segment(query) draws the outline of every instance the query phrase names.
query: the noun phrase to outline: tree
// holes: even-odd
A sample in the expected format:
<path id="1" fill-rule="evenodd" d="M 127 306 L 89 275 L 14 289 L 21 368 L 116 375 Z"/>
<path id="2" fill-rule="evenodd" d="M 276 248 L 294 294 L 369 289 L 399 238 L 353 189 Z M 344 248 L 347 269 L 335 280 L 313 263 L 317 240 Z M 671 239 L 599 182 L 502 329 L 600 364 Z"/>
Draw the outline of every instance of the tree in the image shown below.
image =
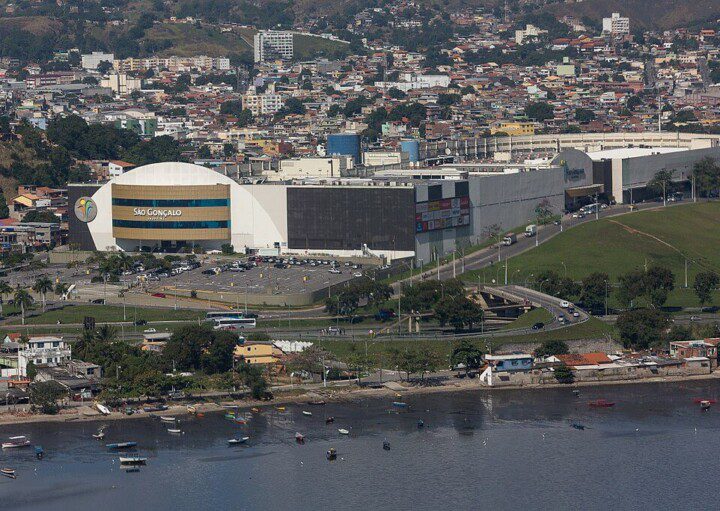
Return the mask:
<path id="1" fill-rule="evenodd" d="M 674 170 L 659 170 L 647 184 L 647 188 L 662 194 L 664 206 L 666 204 L 668 190 L 671 190 L 673 180 Z"/>
<path id="2" fill-rule="evenodd" d="M 435 315 L 442 327 L 449 323 L 460 331 L 466 324 L 471 330 L 473 325 L 483 320 L 483 309 L 476 303 L 463 295 L 458 296 L 446 296 L 439 301 L 435 307 Z"/>
<path id="3" fill-rule="evenodd" d="M 357 344 L 353 343 L 350 347 L 350 353 L 347 359 L 348 367 L 356 372 L 358 383 L 361 381 L 361 374 L 365 372 L 369 372 L 373 364 L 373 358 L 363 350 L 358 349 Z"/>
<path id="4" fill-rule="evenodd" d="M 325 362 L 333 360 L 332 354 L 315 345 L 313 345 L 300 352 L 288 355 L 287 366 L 294 371 L 303 371 L 312 374 L 322 374 Z"/>
<path id="5" fill-rule="evenodd" d="M 442 357 L 437 352 L 426 345 L 424 345 L 418 348 L 414 356 L 417 367 L 417 371 L 420 372 L 421 380 L 423 380 L 426 373 L 437 371 L 442 364 Z"/>
<path id="6" fill-rule="evenodd" d="M 704 272 L 698 273 L 695 278 L 693 287 L 697 296 L 701 306 L 712 303 L 713 293 L 720 283 L 720 278 L 717 273 L 708 271 Z"/>
<path id="7" fill-rule="evenodd" d="M 254 122 L 254 117 L 251 110 L 247 109 L 243 109 L 237 116 L 237 120 L 236 125 L 239 127 L 244 127 L 248 126 Z"/>
<path id="8" fill-rule="evenodd" d="M 551 222 L 553 217 L 552 205 L 548 199 L 544 199 L 538 203 L 535 209 L 535 213 L 537 220 L 538 224 L 542 225 L 547 224 Z"/>
<path id="9" fill-rule="evenodd" d="M 388 89 L 387 93 L 390 98 L 395 99 L 403 99 L 407 97 L 406 93 L 400 90 L 395 87 L 392 87 Z"/>
<path id="10" fill-rule="evenodd" d="M 45 312 L 46 304 L 46 294 L 53 291 L 53 285 L 51 280 L 45 276 L 42 276 L 37 279 L 32 288 L 35 292 L 41 294 L 42 304 L 42 311 Z"/>
<path id="11" fill-rule="evenodd" d="M 4 194 L 1 189 L 0 192 L 0 219 L 3 219 L 8 218 L 9 214 L 9 209 L 6 198 L 5 198 Z"/>
<path id="12" fill-rule="evenodd" d="M 641 270 L 634 270 L 625 275 L 620 276 L 619 280 L 618 297 L 621 304 L 627 307 L 636 299 L 641 297 L 645 299 L 648 305 L 652 307 L 660 307 L 666 302 L 669 292 L 673 290 L 675 278 L 670 269 L 658 265 L 654 265 L 645 271 Z"/>
<path id="13" fill-rule="evenodd" d="M 0 318 L 2 315 L 2 306 L 6 296 L 13 293 L 13 288 L 9 285 L 7 281 L 0 281 Z"/>
<path id="14" fill-rule="evenodd" d="M 111 62 L 103 60 L 97 65 L 97 72 L 103 75 L 107 74 L 113 67 L 113 65 Z"/>
<path id="15" fill-rule="evenodd" d="M 567 300 L 579 295 L 581 291 L 580 285 L 574 282 L 573 280 L 566 277 L 562 277 L 556 272 L 552 270 L 544 270 L 537 275 L 537 284 L 540 290 L 546 294 Z"/>
<path id="16" fill-rule="evenodd" d="M 101 343 L 108 344 L 114 342 L 117 338 L 117 328 L 112 325 L 105 324 L 105 325 L 100 326 L 94 334 L 93 338 L 96 342 Z"/>
<path id="17" fill-rule="evenodd" d="M 616 324 L 618 330 L 622 341 L 625 347 L 637 350 L 642 350 L 655 345 L 660 345 L 662 341 L 662 332 L 667 328 L 669 317 L 666 313 L 656 309 L 641 308 L 623 312 L 618 317 Z"/>
<path id="18" fill-rule="evenodd" d="M 50 211 L 32 210 L 25 214 L 23 218 L 23 222 L 55 223 L 60 223 L 60 218 Z"/>
<path id="19" fill-rule="evenodd" d="M 14 293 L 13 298 L 15 305 L 20 307 L 21 311 L 22 324 L 25 325 L 25 316 L 26 310 L 33 304 L 33 299 L 29 292 L 26 289 L 22 288 L 18 285 Z"/>
<path id="20" fill-rule="evenodd" d="M 569 366 L 563 364 L 558 366 L 553 369 L 555 378 L 559 383 L 570 384 L 574 382 L 574 374 L 572 370 Z"/>
<path id="21" fill-rule="evenodd" d="M 30 387 L 30 402 L 34 411 L 40 411 L 40 413 L 53 415 L 58 413 L 59 409 L 57 402 L 63 395 L 64 391 L 61 385 L 55 381 L 50 381 L 46 382 L 41 382 L 33 383 Z"/>
<path id="22" fill-rule="evenodd" d="M 465 374 L 467 375 L 470 369 L 477 369 L 481 367 L 483 354 L 482 350 L 470 339 L 462 339 L 454 346 L 451 355 L 451 363 L 456 366 L 461 364 L 465 366 Z"/>
<path id="23" fill-rule="evenodd" d="M 578 108 L 575 112 L 575 118 L 578 122 L 585 123 L 595 120 L 596 116 L 594 111 L 584 108 Z"/>
<path id="24" fill-rule="evenodd" d="M 712 157 L 704 157 L 693 165 L 693 175 L 695 182 L 695 186 L 697 193 L 701 193 L 708 197 L 709 197 L 710 193 L 720 187 L 720 167 Z"/>
<path id="25" fill-rule="evenodd" d="M 168 341 L 163 352 L 164 358 L 179 370 L 198 370 L 201 366 L 200 362 L 203 350 L 207 347 L 212 336 L 212 332 L 208 327 L 195 325 L 189 325 L 180 328 L 175 331 Z"/>
<path id="26" fill-rule="evenodd" d="M 214 336 L 214 340 L 201 356 L 201 365 L 203 370 L 209 374 L 224 373 L 231 369 L 233 364 L 234 351 L 238 343 L 238 337 L 234 334 L 230 332 L 219 332 Z"/>
<path id="27" fill-rule="evenodd" d="M 226 243 L 221 245 L 221 252 L 226 255 L 230 255 L 234 254 L 234 248 L 232 244 Z"/>
<path id="28" fill-rule="evenodd" d="M 543 122 L 554 117 L 554 111 L 553 107 L 549 104 L 545 102 L 533 102 L 528 104 L 525 108 L 525 114 L 528 118 L 533 119 L 539 122 Z"/>
<path id="29" fill-rule="evenodd" d="M 550 340 L 542 343 L 539 347 L 535 349 L 534 354 L 535 358 L 543 358 L 556 355 L 565 354 L 569 353 L 569 348 L 567 344 L 563 341 L 559 340 Z"/>
<path id="30" fill-rule="evenodd" d="M 608 274 L 603 272 L 593 272 L 582 279 L 581 286 L 580 299 L 584 308 L 590 310 L 594 315 L 603 311 L 607 304 L 609 280 Z"/>

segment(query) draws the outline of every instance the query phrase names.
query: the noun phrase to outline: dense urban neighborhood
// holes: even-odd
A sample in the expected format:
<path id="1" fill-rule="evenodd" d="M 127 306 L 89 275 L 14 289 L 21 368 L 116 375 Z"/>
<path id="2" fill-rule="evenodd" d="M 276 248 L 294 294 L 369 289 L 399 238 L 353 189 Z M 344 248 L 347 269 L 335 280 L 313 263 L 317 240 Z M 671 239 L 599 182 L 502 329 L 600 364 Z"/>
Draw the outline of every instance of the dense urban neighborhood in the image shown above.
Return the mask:
<path id="1" fill-rule="evenodd" d="M 327 482 L 372 450 L 352 451 L 352 442 L 384 437 L 381 452 L 420 460 L 438 446 L 490 473 L 502 464 L 487 429 L 524 427 L 527 441 L 543 460 L 572 455 L 565 450 L 542 451 L 559 423 L 563 437 L 585 434 L 608 452 L 620 452 L 630 436 L 650 452 L 666 452 L 639 434 L 659 408 L 669 432 L 687 412 L 664 412 L 663 398 L 712 418 L 720 372 L 720 4 L 680 6 L 680 2 L 582 0 L 373 0 L 369 2 L 277 0 L 0 0 L 0 433 L 5 477 L 29 474 L 27 460 L 10 456 L 34 445 L 35 462 L 77 464 L 52 441 L 43 447 L 26 432 L 72 431 L 76 452 L 91 452 L 83 441 L 107 447 L 115 469 L 152 470 L 154 462 L 216 479 L 218 467 L 241 460 L 254 468 L 271 458 L 291 481 L 313 464 L 302 455 L 322 441 L 321 459 L 336 462 Z M 154 495 L 141 504 L 161 508 L 226 504 L 185 490 L 173 496 Z M 248 491 L 249 509 L 318 508 L 265 488 L 278 499 L 269 504 Z M 596 502 L 560 500 L 557 508 L 600 508 Z M 78 507 L 104 504 L 85 495 L 67 498 Z M 503 503 L 497 508 L 542 508 L 537 502 Z M 430 451 L 410 451 L 417 436 Z M 31 501 L 24 487 L 16 509 Z M 453 448 L 439 438 L 452 430 Z M 195 458 L 206 447 L 218 456 Z M 242 479 L 267 478 L 251 470 Z M 478 508 L 460 500 L 452 508 Z"/>

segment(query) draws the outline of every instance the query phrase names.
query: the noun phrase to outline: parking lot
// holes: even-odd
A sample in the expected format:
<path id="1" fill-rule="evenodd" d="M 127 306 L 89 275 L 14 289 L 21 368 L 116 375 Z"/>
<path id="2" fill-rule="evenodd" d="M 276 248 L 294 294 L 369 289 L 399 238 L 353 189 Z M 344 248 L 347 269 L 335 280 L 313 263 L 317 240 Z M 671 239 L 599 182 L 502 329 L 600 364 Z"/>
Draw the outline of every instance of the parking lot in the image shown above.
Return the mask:
<path id="1" fill-rule="evenodd" d="M 361 276 L 369 268 L 353 263 L 336 262 L 334 266 L 332 261 L 320 262 L 311 259 L 305 260 L 282 261 L 272 258 L 250 262 L 246 257 L 232 262 L 213 260 L 205 261 L 199 268 L 162 278 L 148 283 L 148 291 L 172 288 L 182 290 L 211 291 L 219 294 L 229 293 L 241 301 L 244 294 L 285 294 L 302 293 L 339 285 L 347 282 L 353 278 Z"/>

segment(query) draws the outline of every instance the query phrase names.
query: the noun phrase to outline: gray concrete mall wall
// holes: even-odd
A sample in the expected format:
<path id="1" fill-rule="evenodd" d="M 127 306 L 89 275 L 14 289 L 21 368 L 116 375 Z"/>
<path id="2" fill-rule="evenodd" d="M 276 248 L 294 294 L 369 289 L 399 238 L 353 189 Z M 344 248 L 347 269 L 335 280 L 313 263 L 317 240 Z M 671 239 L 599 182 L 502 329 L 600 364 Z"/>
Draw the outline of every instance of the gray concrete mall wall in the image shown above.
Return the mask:
<path id="1" fill-rule="evenodd" d="M 565 206 L 565 171 L 561 168 L 551 168 L 547 170 L 490 176 L 469 177 L 469 190 L 471 210 L 471 225 L 467 227 L 447 229 L 416 234 L 416 244 L 417 258 L 427 263 L 435 259 L 436 254 L 442 256 L 456 250 L 459 244 L 478 244 L 486 239 L 486 229 L 496 223 L 505 231 L 534 222 L 536 214 L 535 209 L 540 202 L 546 199 L 550 202 L 553 213 L 560 214 Z"/>

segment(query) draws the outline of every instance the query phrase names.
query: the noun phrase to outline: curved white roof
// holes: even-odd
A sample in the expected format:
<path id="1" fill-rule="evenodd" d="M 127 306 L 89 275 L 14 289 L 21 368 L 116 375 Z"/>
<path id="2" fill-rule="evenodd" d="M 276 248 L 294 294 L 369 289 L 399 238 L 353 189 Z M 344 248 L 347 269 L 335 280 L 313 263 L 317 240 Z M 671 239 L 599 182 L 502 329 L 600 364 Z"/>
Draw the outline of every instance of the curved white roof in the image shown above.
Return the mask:
<path id="1" fill-rule="evenodd" d="M 129 185 L 147 185 L 178 186 L 223 184 L 238 185 L 232 179 L 206 167 L 188 163 L 178 162 L 164 162 L 137 167 L 111 180 L 110 183 Z"/>

